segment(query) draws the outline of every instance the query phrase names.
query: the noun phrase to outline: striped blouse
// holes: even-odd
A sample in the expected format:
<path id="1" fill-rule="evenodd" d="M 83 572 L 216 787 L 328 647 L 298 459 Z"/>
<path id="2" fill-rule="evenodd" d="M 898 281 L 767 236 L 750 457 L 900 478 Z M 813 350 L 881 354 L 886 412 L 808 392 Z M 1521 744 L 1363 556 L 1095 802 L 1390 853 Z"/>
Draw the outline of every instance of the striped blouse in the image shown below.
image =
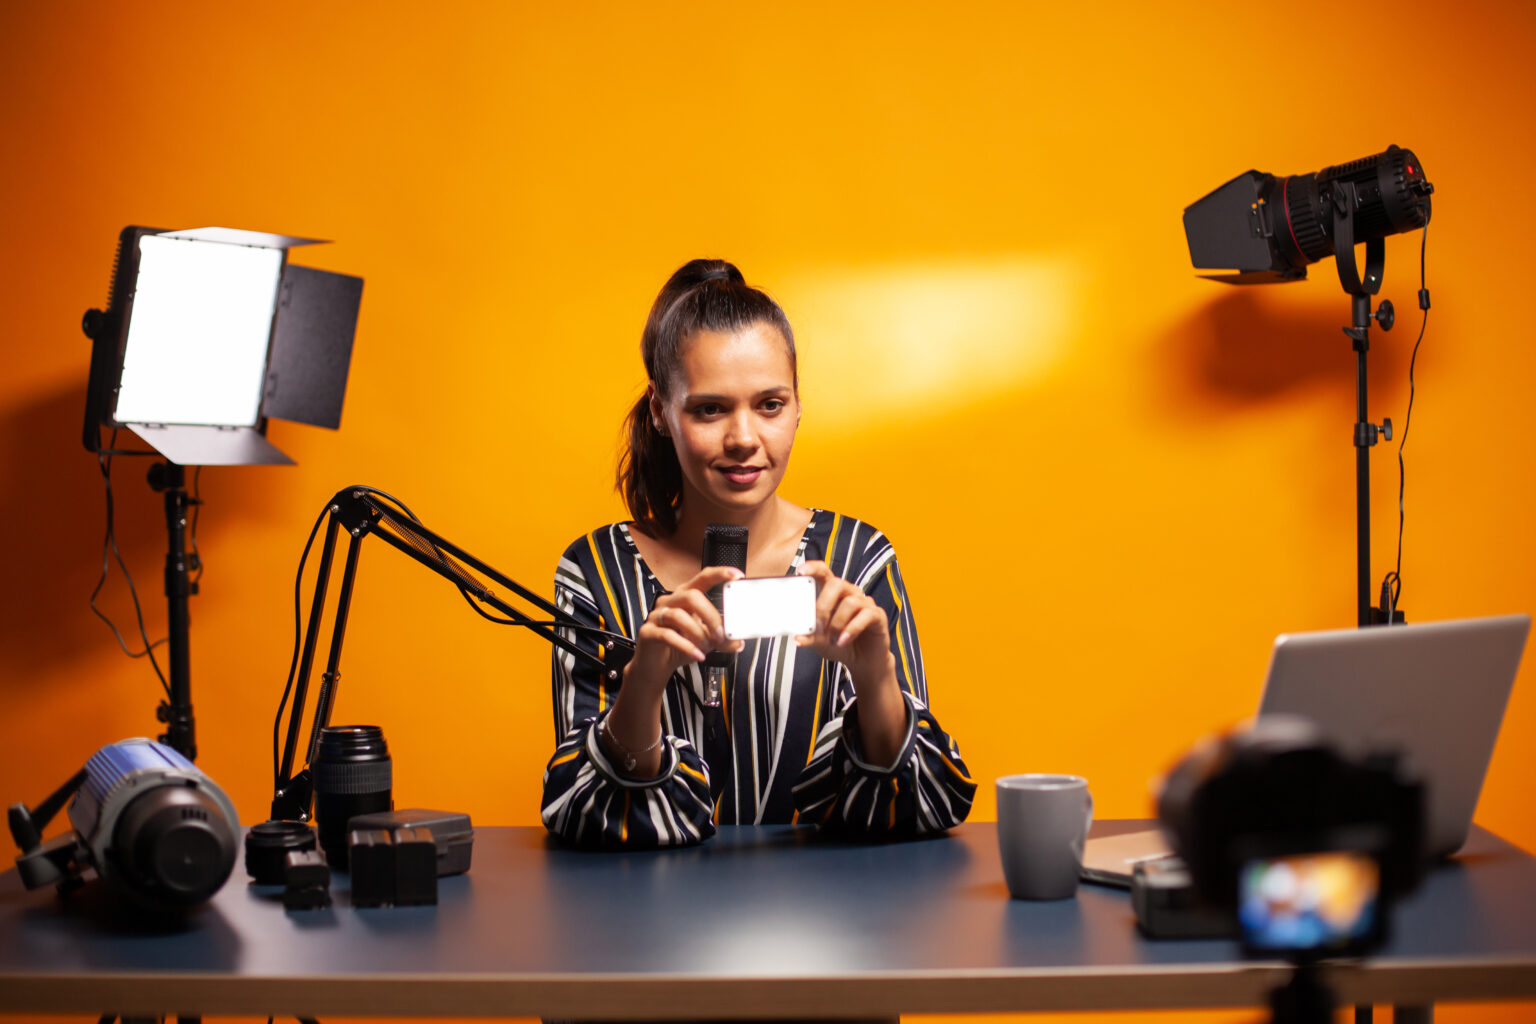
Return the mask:
<path id="1" fill-rule="evenodd" d="M 615 769 L 598 740 L 597 723 L 612 705 L 617 686 L 584 660 L 556 647 L 553 668 L 553 712 L 557 746 L 544 775 L 542 818 L 547 828 L 572 844 L 645 848 L 698 843 L 714 834 L 716 824 L 777 824 L 805 822 L 855 838 L 904 837 L 942 831 L 966 819 L 975 789 L 955 744 L 931 714 L 914 618 L 892 546 L 883 534 L 857 519 L 814 509 L 789 571 L 818 558 L 869 594 L 888 615 L 899 684 L 910 707 L 909 728 L 900 755 L 891 766 L 871 765 L 862 757 L 852 679 L 846 668 L 784 638 L 753 640 L 738 655 L 719 708 L 703 705 L 703 668 L 692 664 L 673 674 L 661 707 L 664 742 L 661 772 L 655 779 L 631 779 Z M 633 637 L 664 589 L 646 565 L 624 522 L 599 529 L 569 545 L 556 570 L 555 603 L 578 621 Z M 597 654 L 597 639 L 567 629 L 566 636 Z"/>

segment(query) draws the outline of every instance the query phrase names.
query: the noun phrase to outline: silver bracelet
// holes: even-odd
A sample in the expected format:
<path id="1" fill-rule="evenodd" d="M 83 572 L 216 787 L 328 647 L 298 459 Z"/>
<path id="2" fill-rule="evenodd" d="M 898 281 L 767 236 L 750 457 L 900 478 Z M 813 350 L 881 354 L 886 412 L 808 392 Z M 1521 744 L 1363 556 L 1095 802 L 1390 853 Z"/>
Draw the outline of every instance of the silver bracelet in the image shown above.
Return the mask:
<path id="1" fill-rule="evenodd" d="M 605 735 L 610 743 L 622 756 L 622 767 L 625 772 L 632 772 L 637 764 L 637 755 L 647 754 L 661 746 L 665 738 L 665 729 L 660 729 L 657 739 L 647 747 L 637 752 L 631 752 L 617 738 L 608 725 L 609 717 L 605 716 L 599 724 L 600 735 Z"/>

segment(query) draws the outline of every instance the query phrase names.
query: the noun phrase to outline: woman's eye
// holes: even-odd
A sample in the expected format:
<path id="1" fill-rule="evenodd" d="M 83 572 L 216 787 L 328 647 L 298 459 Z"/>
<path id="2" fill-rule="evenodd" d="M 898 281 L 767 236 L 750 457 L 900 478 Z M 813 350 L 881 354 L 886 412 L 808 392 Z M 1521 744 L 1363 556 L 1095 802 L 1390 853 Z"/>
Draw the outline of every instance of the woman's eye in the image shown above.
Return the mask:
<path id="1" fill-rule="evenodd" d="M 695 415 L 702 417 L 709 417 L 717 415 L 721 412 L 721 407 L 713 403 L 705 403 L 694 408 Z"/>
<path id="2" fill-rule="evenodd" d="M 774 398 L 766 400 L 762 406 L 765 412 L 771 413 L 775 413 L 779 411 L 787 404 L 781 399 Z"/>

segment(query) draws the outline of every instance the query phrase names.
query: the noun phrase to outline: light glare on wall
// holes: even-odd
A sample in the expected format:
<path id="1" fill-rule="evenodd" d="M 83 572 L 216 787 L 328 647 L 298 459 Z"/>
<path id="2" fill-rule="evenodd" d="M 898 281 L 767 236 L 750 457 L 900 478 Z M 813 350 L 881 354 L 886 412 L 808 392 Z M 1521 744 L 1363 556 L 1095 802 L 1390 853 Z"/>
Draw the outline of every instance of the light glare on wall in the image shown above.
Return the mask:
<path id="1" fill-rule="evenodd" d="M 773 290 L 795 323 L 806 401 L 821 423 L 860 425 L 885 417 L 909 418 L 915 413 L 936 414 L 1038 382 L 1059 360 L 1080 299 L 1077 275 L 1063 262 L 1020 259 L 970 264 L 909 265 L 841 271 L 818 269 L 813 277 L 791 278 Z"/>

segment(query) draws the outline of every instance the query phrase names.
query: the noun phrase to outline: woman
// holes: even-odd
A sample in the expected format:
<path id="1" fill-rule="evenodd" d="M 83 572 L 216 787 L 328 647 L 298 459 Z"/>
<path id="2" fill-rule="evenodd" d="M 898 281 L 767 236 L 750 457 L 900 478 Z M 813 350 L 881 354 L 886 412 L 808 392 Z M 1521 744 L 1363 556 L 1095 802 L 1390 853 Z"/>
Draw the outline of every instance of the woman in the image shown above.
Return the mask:
<path id="1" fill-rule="evenodd" d="M 650 847 L 696 843 L 713 835 L 716 824 L 811 823 L 841 834 L 875 839 L 943 831 L 965 819 L 975 790 L 956 747 L 929 712 L 917 634 L 893 549 L 883 535 L 858 519 L 797 505 L 778 494 L 800 417 L 794 335 L 781 308 L 725 261 L 694 260 L 678 270 L 657 296 L 641 340 L 649 388 L 631 411 L 618 481 L 634 519 L 582 536 L 566 550 L 556 573 L 556 604 L 582 622 L 635 638 L 636 650 L 616 685 L 573 655 L 556 650 L 553 711 L 558 745 L 545 773 L 542 817 L 548 829 L 575 844 Z M 727 642 L 707 591 L 742 574 L 727 567 L 700 568 L 703 533 L 711 522 L 748 527 L 747 577 L 803 574 L 817 579 L 817 631 L 804 637 Z M 734 652 L 734 672 L 719 707 L 705 706 L 702 661 L 715 648 Z M 569 631 L 567 636 L 596 651 L 594 636 Z"/>

